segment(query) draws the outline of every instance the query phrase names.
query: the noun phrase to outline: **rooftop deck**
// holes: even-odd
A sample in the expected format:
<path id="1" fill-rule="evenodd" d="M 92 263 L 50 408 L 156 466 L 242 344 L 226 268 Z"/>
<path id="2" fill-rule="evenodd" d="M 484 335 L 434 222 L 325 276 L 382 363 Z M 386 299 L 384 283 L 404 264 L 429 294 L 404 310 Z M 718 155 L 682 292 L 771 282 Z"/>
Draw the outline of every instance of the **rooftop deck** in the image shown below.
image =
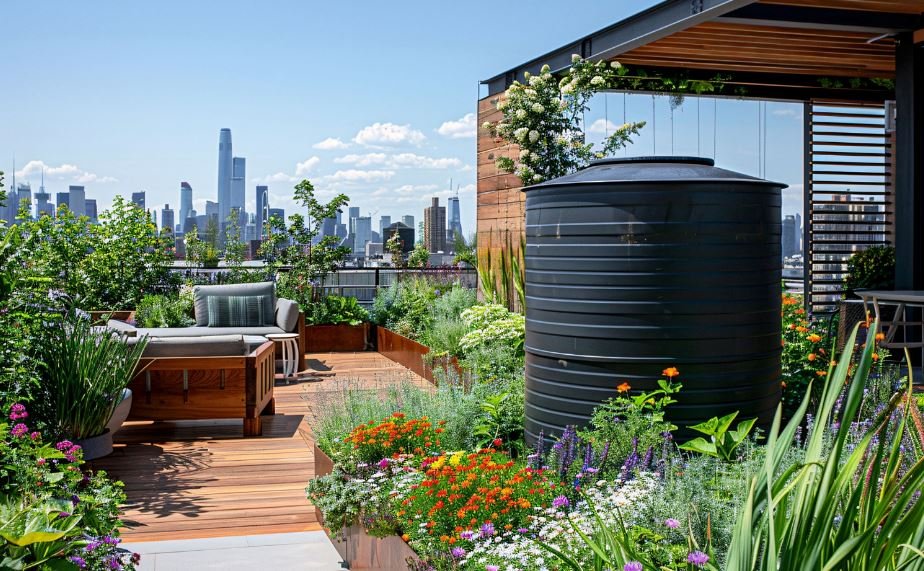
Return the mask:
<path id="1" fill-rule="evenodd" d="M 128 499 L 122 533 L 126 541 L 134 542 L 217 537 L 317 530 L 321 529 L 314 509 L 306 499 L 304 489 L 314 470 L 312 420 L 325 402 L 347 387 L 378 390 L 407 381 L 428 386 L 428 382 L 377 352 L 306 354 L 308 367 L 325 375 L 320 379 L 286 385 L 277 381 L 275 390 L 276 416 L 264 417 L 262 437 L 243 439 L 240 420 L 210 421 L 140 422 L 127 423 L 117 435 L 114 454 L 92 463 L 96 469 L 105 469 L 114 478 L 124 481 Z"/>

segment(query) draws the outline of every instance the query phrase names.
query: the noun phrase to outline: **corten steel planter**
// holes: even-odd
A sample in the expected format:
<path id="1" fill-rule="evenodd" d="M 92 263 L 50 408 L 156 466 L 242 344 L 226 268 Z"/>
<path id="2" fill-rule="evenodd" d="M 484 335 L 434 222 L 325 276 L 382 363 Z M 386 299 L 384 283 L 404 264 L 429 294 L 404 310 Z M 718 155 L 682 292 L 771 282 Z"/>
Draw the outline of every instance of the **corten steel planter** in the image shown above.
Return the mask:
<path id="1" fill-rule="evenodd" d="M 408 560 L 418 560 L 417 554 L 400 537 L 394 536 L 382 538 L 370 536 L 362 526 L 356 524 L 340 530 L 332 530 L 325 527 L 325 532 L 330 538 L 341 558 L 351 570 L 388 571 L 408 570 Z M 326 475 L 332 472 L 334 463 L 315 443 L 314 448 L 315 465 L 314 470 L 315 477 Z M 323 514 L 317 509 L 318 519 L 323 522 Z"/>
<path id="2" fill-rule="evenodd" d="M 133 321 L 135 316 L 135 310 L 95 310 L 89 312 L 92 323 L 104 323 L 109 319 L 127 322 Z"/>
<path id="3" fill-rule="evenodd" d="M 305 351 L 309 353 L 334 352 L 352 352 L 365 351 L 371 347 L 370 332 L 370 323 L 365 323 L 355 326 L 346 324 L 332 325 L 306 325 L 304 332 L 304 343 Z"/>
<path id="4" fill-rule="evenodd" d="M 455 357 L 442 357 L 435 359 L 431 359 L 426 356 L 430 353 L 430 348 L 416 341 L 401 335 L 381 326 L 376 326 L 376 350 L 381 354 L 391 360 L 396 362 L 434 384 L 438 381 L 437 377 L 434 373 L 434 366 L 442 370 L 447 375 L 453 375 L 467 385 L 469 375 L 461 367 Z"/>
<path id="5" fill-rule="evenodd" d="M 711 159 L 672 157 L 599 160 L 579 172 L 523 189 L 526 193 L 526 435 L 534 443 L 541 430 L 547 436 L 560 434 L 566 425 L 585 425 L 597 404 L 616 395 L 616 386 L 627 381 L 635 392 L 654 389 L 663 369 L 677 367 L 683 387 L 676 403 L 667 408 L 667 418 L 681 427 L 679 438 L 690 434 L 683 427 L 737 410 L 741 419 L 755 418 L 768 425 L 781 397 L 781 185 L 715 167 Z"/>

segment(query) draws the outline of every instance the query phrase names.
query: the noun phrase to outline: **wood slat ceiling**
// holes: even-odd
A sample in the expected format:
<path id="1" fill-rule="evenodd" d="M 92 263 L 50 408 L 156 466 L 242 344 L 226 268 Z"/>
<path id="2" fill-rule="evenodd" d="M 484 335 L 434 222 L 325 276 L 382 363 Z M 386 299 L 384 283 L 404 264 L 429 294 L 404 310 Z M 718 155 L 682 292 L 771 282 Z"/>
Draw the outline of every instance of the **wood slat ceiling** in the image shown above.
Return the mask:
<path id="1" fill-rule="evenodd" d="M 707 22 L 621 54 L 615 59 L 627 65 L 673 67 L 699 69 L 847 77 L 890 78 L 894 76 L 894 42 L 890 37 L 867 43 L 872 39 L 869 34 L 840 31 L 761 26 L 732 23 Z M 828 4 L 843 8 L 845 4 L 908 4 L 908 2 L 862 2 L 811 0 L 776 0 L 783 3 Z"/>
<path id="2" fill-rule="evenodd" d="M 907 14 L 919 14 L 924 13 L 924 0 L 763 0 L 759 3 L 805 7 L 822 8 L 830 8 L 850 10 L 883 12 Z"/>

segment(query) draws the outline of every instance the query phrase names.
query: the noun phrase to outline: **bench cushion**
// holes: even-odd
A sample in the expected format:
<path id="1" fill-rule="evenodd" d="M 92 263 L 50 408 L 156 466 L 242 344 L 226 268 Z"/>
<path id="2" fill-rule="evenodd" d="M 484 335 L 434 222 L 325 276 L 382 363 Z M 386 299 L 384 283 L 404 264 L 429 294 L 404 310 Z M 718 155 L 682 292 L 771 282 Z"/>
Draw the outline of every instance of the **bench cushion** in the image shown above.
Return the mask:
<path id="1" fill-rule="evenodd" d="M 264 308 L 264 320 L 263 325 L 270 326 L 274 324 L 275 297 L 274 282 L 259 282 L 255 283 L 222 285 L 198 285 L 193 288 L 196 325 L 204 327 L 209 325 L 208 316 L 208 298 L 212 296 L 267 296 Z"/>
<path id="2" fill-rule="evenodd" d="M 201 357 L 224 356 L 242 356 L 246 354 L 244 340 L 242 335 L 219 335 L 221 336 L 197 337 L 171 337 L 149 338 L 142 356 L 143 358 L 166 357 Z"/>
<path id="3" fill-rule="evenodd" d="M 282 329 L 274 325 L 272 326 L 248 327 L 217 327 L 199 326 L 175 328 L 137 328 L 137 335 L 142 336 L 146 335 L 153 338 L 182 337 L 208 337 L 230 335 L 264 336 L 268 334 L 273 334 L 286 333 Z"/>
<path id="4" fill-rule="evenodd" d="M 208 314 L 208 327 L 249 327 L 265 325 L 267 320 L 264 313 L 267 302 L 267 296 L 211 296 L 207 298 Z"/>
<path id="5" fill-rule="evenodd" d="M 127 337 L 135 337 L 137 334 L 137 327 L 123 321 L 111 319 L 107 321 L 106 328 L 112 331 L 114 331 Z"/>

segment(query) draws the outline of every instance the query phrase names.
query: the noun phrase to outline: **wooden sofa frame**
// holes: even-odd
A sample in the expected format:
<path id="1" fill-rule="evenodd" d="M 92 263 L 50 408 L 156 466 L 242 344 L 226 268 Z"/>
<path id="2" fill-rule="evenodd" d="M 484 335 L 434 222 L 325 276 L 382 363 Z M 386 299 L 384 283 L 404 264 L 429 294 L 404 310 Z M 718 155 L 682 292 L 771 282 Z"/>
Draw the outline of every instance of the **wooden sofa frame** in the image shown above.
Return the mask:
<path id="1" fill-rule="evenodd" d="M 274 387 L 275 371 L 275 356 L 274 343 L 268 340 L 247 356 L 193 357 L 166 357 L 142 358 L 129 386 L 134 394 L 129 420 L 190 420 L 232 418 L 242 418 L 244 437 L 258 436 L 262 434 L 261 414 L 275 415 Z M 301 328 L 305 322 L 300 319 Z"/>

